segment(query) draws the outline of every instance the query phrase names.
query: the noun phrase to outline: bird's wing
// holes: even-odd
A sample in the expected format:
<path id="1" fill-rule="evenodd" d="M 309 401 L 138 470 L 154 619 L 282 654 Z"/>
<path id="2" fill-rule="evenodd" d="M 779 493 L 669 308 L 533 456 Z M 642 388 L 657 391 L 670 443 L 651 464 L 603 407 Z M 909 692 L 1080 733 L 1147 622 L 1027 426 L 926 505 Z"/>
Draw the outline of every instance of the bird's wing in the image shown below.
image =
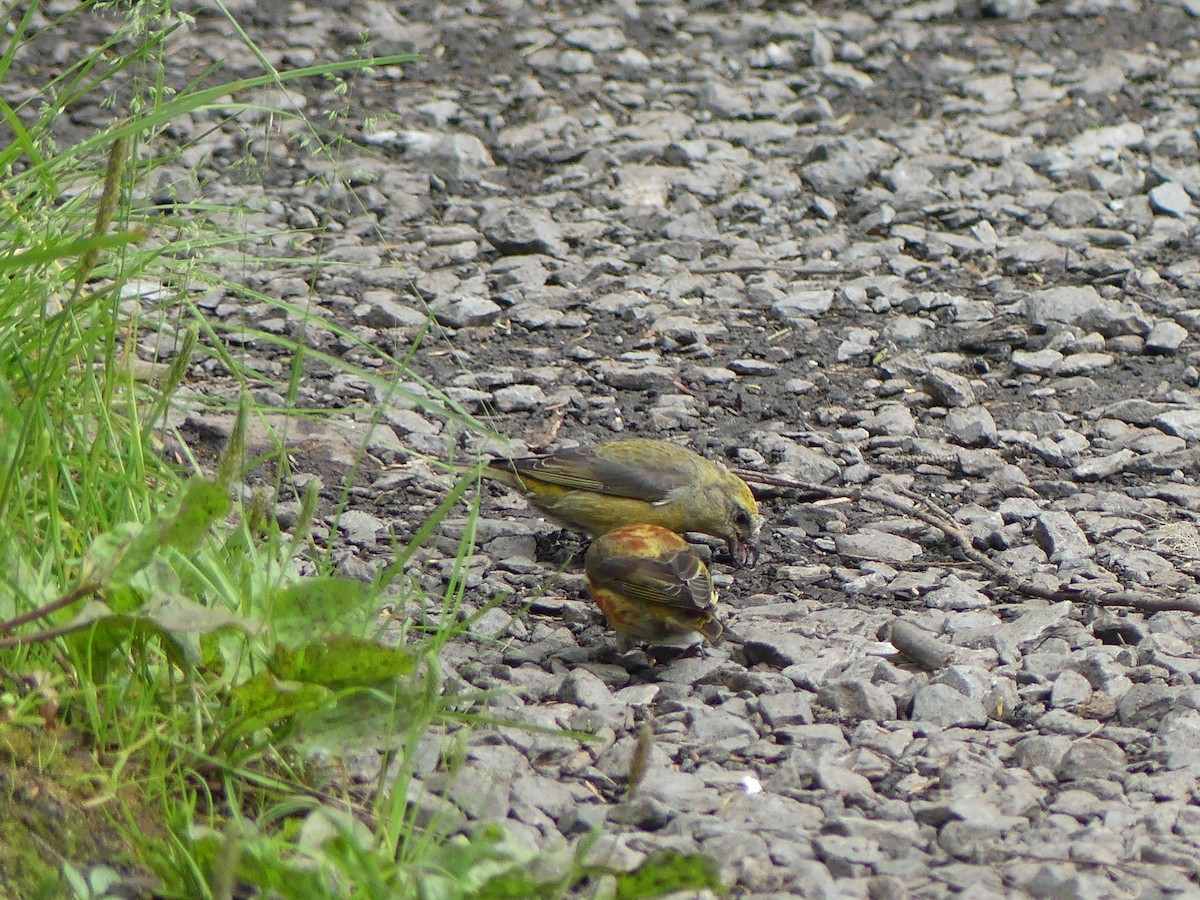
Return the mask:
<path id="1" fill-rule="evenodd" d="M 529 477 L 570 489 L 592 491 L 597 493 L 658 503 L 668 499 L 672 493 L 684 488 L 696 478 L 689 460 L 665 459 L 649 453 L 630 460 L 615 458 L 593 447 L 575 447 L 545 456 L 514 459 L 494 464 L 511 470 L 519 477 Z"/>
<path id="2" fill-rule="evenodd" d="M 713 588 L 711 576 L 699 558 L 689 551 L 673 551 L 654 558 L 618 555 L 607 558 L 594 567 L 589 576 L 614 591 L 648 603 L 655 603 L 698 612 L 707 612 L 713 605 Z"/>

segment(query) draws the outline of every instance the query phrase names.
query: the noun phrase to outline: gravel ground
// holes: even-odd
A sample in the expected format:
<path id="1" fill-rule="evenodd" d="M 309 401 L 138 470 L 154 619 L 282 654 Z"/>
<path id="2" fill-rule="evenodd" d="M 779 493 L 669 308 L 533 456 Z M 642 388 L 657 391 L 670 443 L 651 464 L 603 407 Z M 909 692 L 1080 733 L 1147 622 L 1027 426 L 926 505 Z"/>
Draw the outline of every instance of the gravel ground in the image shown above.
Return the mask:
<path id="1" fill-rule="evenodd" d="M 487 488 L 468 580 L 468 610 L 502 597 L 443 658 L 449 680 L 497 691 L 493 712 L 518 722 L 591 731 L 589 743 L 512 728 L 475 731 L 457 779 L 448 782 L 433 752 L 419 770 L 430 811 L 456 805 L 465 822 L 498 819 L 530 845 L 556 847 L 608 821 L 602 852 L 624 866 L 659 848 L 698 849 L 715 857 L 738 897 L 1200 897 L 1200 625 L 1197 453 L 1200 447 L 1198 133 L 1200 3 L 1138 0 L 757 3 L 509 3 L 231 3 L 272 63 L 282 68 L 366 53 L 422 52 L 411 66 L 298 85 L 285 101 L 343 134 L 339 191 L 319 183 L 330 171 L 303 124 L 248 114 L 211 132 L 218 110 L 175 124 L 175 135 L 200 144 L 162 173 L 156 192 L 242 205 L 246 234 L 318 225 L 325 236 L 272 250 L 295 260 L 230 271 L 231 278 L 335 320 L 347 334 L 390 349 L 407 347 L 432 311 L 439 325 L 412 355 L 413 370 L 510 439 L 517 453 L 633 435 L 673 439 L 738 468 L 831 489 L 826 495 L 761 485 L 767 537 L 759 566 L 735 573 L 718 546 L 712 563 L 735 640 L 677 659 L 618 653 L 572 562 L 547 588 L 547 577 L 581 546 L 501 488 Z M 448 481 L 410 453 L 469 456 L 489 446 L 393 399 L 353 492 L 353 510 L 327 526 L 348 574 L 368 573 L 435 508 Z M 347 411 L 296 436 L 297 467 L 321 477 L 333 505 L 377 394 L 368 383 L 313 366 L 299 402 Z M 231 75 L 258 70 L 225 21 L 200 8 L 172 51 L 182 80 L 219 61 Z M 304 318 L 213 296 L 212 315 L 299 337 Z M 250 335 L 238 349 L 263 375 L 257 399 L 275 401 L 289 362 Z M 414 566 L 413 577 L 441 592 L 454 560 L 454 526 Z M 632 798 L 625 783 L 639 733 L 653 733 L 648 772 Z M 307 340 L 324 353 L 367 359 L 344 335 L 309 329 Z M 195 366 L 193 387 L 217 395 L 232 387 L 214 361 Z M 216 416 L 191 414 L 184 432 L 199 441 L 223 428 Z M 63 125 L 84 130 L 110 113 L 97 107 Z M 366 778 L 377 755 L 368 746 L 356 763 Z"/>

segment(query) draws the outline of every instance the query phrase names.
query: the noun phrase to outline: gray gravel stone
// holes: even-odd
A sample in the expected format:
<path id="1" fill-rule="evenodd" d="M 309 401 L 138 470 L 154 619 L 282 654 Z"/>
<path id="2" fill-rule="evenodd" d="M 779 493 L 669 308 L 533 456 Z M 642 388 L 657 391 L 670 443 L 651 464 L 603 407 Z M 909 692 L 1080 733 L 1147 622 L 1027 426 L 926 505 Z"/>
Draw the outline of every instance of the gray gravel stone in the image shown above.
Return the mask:
<path id="1" fill-rule="evenodd" d="M 583 27 L 571 29 L 562 35 L 562 40 L 572 46 L 590 51 L 594 53 L 604 53 L 623 49 L 627 44 L 626 36 L 620 28 L 613 26 L 603 26 L 599 27 Z"/>
<path id="2" fill-rule="evenodd" d="M 778 370 L 778 366 L 762 360 L 746 359 L 741 359 L 730 361 L 729 367 L 735 374 L 756 377 L 773 376 Z"/>
<path id="3" fill-rule="evenodd" d="M 1062 781 L 1072 781 L 1096 778 L 1102 779 L 1121 780 L 1125 777 L 1126 756 L 1119 746 L 1111 741 L 1099 738 L 1084 738 L 1073 743 L 1060 761 L 1055 773 Z"/>
<path id="4" fill-rule="evenodd" d="M 830 834 L 817 836 L 813 840 L 813 849 L 832 875 L 837 879 L 856 877 L 864 875 L 885 858 L 877 843 L 869 839 Z"/>
<path id="5" fill-rule="evenodd" d="M 828 312 L 833 303 L 835 293 L 831 290 L 817 289 L 800 289 L 795 288 L 785 291 L 771 289 L 775 295 L 771 308 L 778 317 L 786 321 L 795 320 L 804 320 L 820 316 Z"/>
<path id="6" fill-rule="evenodd" d="M 956 408 L 949 411 L 945 420 L 945 429 L 950 440 L 963 446 L 976 447 L 989 445 L 996 440 L 997 432 L 996 422 L 985 406 L 973 406 L 968 408 Z"/>
<path id="7" fill-rule="evenodd" d="M 502 312 L 501 307 L 489 298 L 472 291 L 483 288 L 480 284 L 461 285 L 461 291 L 452 296 L 438 297 L 429 303 L 430 312 L 441 325 L 455 328 L 486 325 L 496 320 Z"/>
<path id="8" fill-rule="evenodd" d="M 356 318 L 365 325 L 377 328 L 404 327 L 418 327 L 426 322 L 427 314 L 415 305 L 398 299 L 389 291 L 368 291 L 364 293 L 364 303 L 355 310 Z"/>
<path id="9" fill-rule="evenodd" d="M 1176 409 L 1156 415 L 1152 422 L 1170 434 L 1175 435 L 1190 441 L 1200 439 L 1200 409 Z"/>
<path id="10" fill-rule="evenodd" d="M 558 700 L 591 709 L 600 709 L 613 705 L 614 699 L 607 685 L 596 675 L 582 668 L 576 668 L 567 673 L 557 693 Z"/>
<path id="11" fill-rule="evenodd" d="M 1200 712 L 1194 709 L 1175 710 L 1164 716 L 1159 724 L 1153 748 L 1169 769 L 1180 769 L 1189 768 L 1194 772 L 1200 770 Z"/>
<path id="12" fill-rule="evenodd" d="M 843 716 L 853 719 L 861 719 L 877 721 L 886 721 L 896 718 L 896 704 L 892 697 L 881 687 L 854 679 L 842 679 L 823 684 L 817 694 L 817 702 Z"/>
<path id="13" fill-rule="evenodd" d="M 986 723 L 987 715 L 981 699 L 968 697 L 946 684 L 930 684 L 918 690 L 914 696 L 910 716 L 913 720 L 944 726 L 980 727 Z"/>
<path id="14" fill-rule="evenodd" d="M 468 134 L 407 131 L 403 132 L 382 132 L 366 136 L 367 143 L 384 144 L 398 144 L 404 148 L 410 157 L 427 166 L 429 171 L 455 185 L 477 182 L 495 165 L 488 149 L 477 136 Z"/>
<path id="15" fill-rule="evenodd" d="M 1051 772 L 1056 771 L 1071 744 L 1071 739 L 1061 735 L 1034 735 L 1021 740 L 1013 749 L 1013 762 L 1031 771 L 1041 769 Z"/>
<path id="16" fill-rule="evenodd" d="M 501 412 L 513 412 L 527 410 L 536 410 L 545 407 L 547 397 L 544 391 L 538 385 L 513 385 L 501 388 L 493 393 L 493 401 L 497 409 Z"/>
<path id="17" fill-rule="evenodd" d="M 1051 704 L 1056 707 L 1070 709 L 1074 709 L 1087 701 L 1092 696 L 1092 688 L 1090 682 L 1083 676 L 1071 670 L 1065 670 L 1055 679 L 1050 698 Z"/>
<path id="18" fill-rule="evenodd" d="M 774 727 L 801 724 L 810 724 L 814 721 L 809 694 L 800 692 L 788 692 L 790 693 L 769 694 L 759 699 L 758 707 L 763 719 L 769 726 Z"/>
<path id="19" fill-rule="evenodd" d="M 1032 324 L 1041 328 L 1047 328 L 1052 322 L 1077 323 L 1089 313 L 1104 306 L 1107 301 L 1099 295 L 1095 288 L 1089 285 L 1082 287 L 1060 287 L 1045 289 L 1031 296 L 1027 301 L 1028 316 Z"/>
<path id="20" fill-rule="evenodd" d="M 916 422 L 908 408 L 900 404 L 887 404 L 862 423 L 870 435 L 910 435 L 916 432 Z"/>
<path id="21" fill-rule="evenodd" d="M 1145 348 L 1148 353 L 1171 355 L 1177 352 L 1182 344 L 1188 338 L 1188 331 L 1183 326 L 1172 320 L 1162 320 L 1154 325 L 1145 339 Z"/>
<path id="22" fill-rule="evenodd" d="M 1083 531 L 1069 513 L 1056 511 L 1044 511 L 1037 516 L 1034 537 L 1053 562 L 1090 558 L 1095 552 Z"/>
<path id="23" fill-rule="evenodd" d="M 692 712 L 689 730 L 689 738 L 710 749 L 713 745 L 722 745 L 729 749 L 746 747 L 758 737 L 756 729 L 740 715 L 725 712 L 719 709 L 702 707 Z"/>
<path id="24" fill-rule="evenodd" d="M 1014 368 L 1020 372 L 1026 372 L 1041 375 L 1053 375 L 1062 367 L 1064 358 L 1061 352 L 1051 349 L 1044 349 L 1036 352 L 1018 350 L 1013 352 L 1012 361 Z"/>
<path id="25" fill-rule="evenodd" d="M 1055 198 L 1049 209 L 1050 216 L 1056 224 L 1066 227 L 1073 227 L 1090 224 L 1102 217 L 1104 208 L 1100 201 L 1089 192 L 1079 191 L 1066 191 Z"/>
<path id="26" fill-rule="evenodd" d="M 411 810 L 418 824 L 457 829 L 494 819 L 549 868 L 559 856 L 627 869 L 661 848 L 712 853 L 732 895 L 857 897 L 1192 896 L 1200 866 L 1200 815 L 1196 811 L 1200 635 L 1192 614 L 1046 602 L 1024 594 L 1085 587 L 1168 605 L 1195 594 L 1197 391 L 1197 199 L 1195 5 L 1013 0 L 891 6 L 667 3 L 422 5 L 387 11 L 261 4 L 245 25 L 288 66 L 319 62 L 348 42 L 374 54 L 437 47 L 397 72 L 366 69 L 347 92 L 318 78 L 292 82 L 300 111 L 332 110 L 370 146 L 332 161 L 227 125 L 175 120 L 164 139 L 184 154 L 146 190 L 163 209 L 199 194 L 251 251 L 215 274 L 257 292 L 249 302 L 225 288 L 192 299 L 217 321 L 258 403 L 329 411 L 271 421 L 296 467 L 323 466 L 324 501 L 344 495 L 361 519 L 312 526 L 343 574 L 372 580 L 394 553 L 439 507 L 456 479 L 413 463 L 419 453 L 470 467 L 476 452 L 522 454 L 625 436 L 681 438 L 707 456 L 809 486 L 891 488 L 936 504 L 1014 582 L 999 580 L 921 520 L 842 493 L 754 483 L 764 517 L 761 561 L 734 576 L 718 541 L 694 535 L 719 587 L 729 640 L 680 658 L 613 651 L 611 634 L 583 590 L 576 537 L 558 532 L 513 492 L 488 486 L 471 554 L 457 561 L 465 519 L 447 520 L 397 576 L 397 625 L 434 623 L 447 584 L 463 587 L 462 615 L 487 609 L 439 653 L 440 676 L 457 697 L 487 692 L 499 726 L 474 728 L 441 767 L 442 741 L 421 757 Z M 166 61 L 170 76 L 218 62 L 239 77 L 257 74 L 227 16 L 189 22 L 189 53 Z M 199 351 L 172 409 L 228 402 L 231 382 L 222 357 Z M 95 29 L 81 28 L 45 53 L 21 53 L 12 71 L 32 85 L 48 83 Z M 217 445 L 228 438 L 231 417 L 173 412 L 163 435 Z M 132 343 L 149 379 L 176 349 L 177 330 L 145 321 Z M 102 109 L 84 103 L 52 124 L 61 147 L 103 126 Z M 160 273 L 121 293 L 129 313 L 155 310 L 167 299 Z M 442 416 L 443 396 L 510 440 L 502 447 Z M 303 340 L 312 348 L 294 393 L 278 338 Z M 646 775 L 633 798 L 625 793 L 642 723 L 650 725 Z M 372 131 L 368 109 L 419 122 L 424 131 Z M 234 160 L 244 147 L 269 176 L 242 185 Z M 389 390 L 398 358 L 404 361 L 405 400 Z M 300 505 L 287 495 L 277 517 L 294 522 Z M 280 452 L 261 427 L 253 453 Z M 381 759 L 373 747 L 361 767 L 371 782 Z M 337 485 L 337 471 L 369 473 L 352 485 Z M 365 433 L 386 397 L 378 438 Z M 1121 118 L 1132 100 L 1155 114 Z M 612 894 L 615 875 L 586 888 Z"/>
<path id="27" fill-rule="evenodd" d="M 963 581 L 954 576 L 948 576 L 940 587 L 925 595 L 925 604 L 930 608 L 946 610 L 965 610 L 985 608 L 992 602 L 974 583 Z"/>
<path id="28" fill-rule="evenodd" d="M 834 540 L 838 553 L 851 558 L 875 560 L 897 563 L 908 562 L 920 555 L 922 551 L 919 544 L 899 536 L 871 530 L 866 530 L 855 534 L 835 535 Z"/>
<path id="29" fill-rule="evenodd" d="M 528 206 L 509 203 L 502 203 L 490 207 L 479 219 L 478 226 L 481 233 L 498 251 L 506 255 L 545 254 L 561 257 L 567 253 L 559 227 L 544 211 Z"/>
<path id="30" fill-rule="evenodd" d="M 1083 460 L 1071 469 L 1072 478 L 1083 482 L 1105 480 L 1131 466 L 1139 455 L 1132 450 L 1127 448 L 1105 456 Z"/>
<path id="31" fill-rule="evenodd" d="M 1064 378 L 1075 376 L 1093 374 L 1116 363 L 1116 358 L 1113 354 L 1097 352 L 1095 353 L 1081 352 L 1064 357 L 1057 369 L 1056 374 Z"/>
<path id="32" fill-rule="evenodd" d="M 817 760 L 814 770 L 814 778 L 818 787 L 858 804 L 864 804 L 873 799 L 875 792 L 869 780 L 862 775 L 822 758 Z"/>
<path id="33" fill-rule="evenodd" d="M 1188 193 L 1180 183 L 1173 181 L 1169 181 L 1152 188 L 1148 193 L 1151 207 L 1156 212 L 1167 215 L 1181 218 L 1195 214 L 1195 207 Z"/>
<path id="34" fill-rule="evenodd" d="M 490 640 L 498 639 L 508 633 L 514 622 L 513 618 L 510 614 L 499 608 L 494 608 L 484 612 L 472 621 L 467 632 L 474 636 Z"/>
<path id="35" fill-rule="evenodd" d="M 374 547 L 380 535 L 384 533 L 386 528 L 384 522 L 377 517 L 358 510 L 350 509 L 341 514 L 337 521 L 338 527 L 348 542 L 362 547 Z"/>

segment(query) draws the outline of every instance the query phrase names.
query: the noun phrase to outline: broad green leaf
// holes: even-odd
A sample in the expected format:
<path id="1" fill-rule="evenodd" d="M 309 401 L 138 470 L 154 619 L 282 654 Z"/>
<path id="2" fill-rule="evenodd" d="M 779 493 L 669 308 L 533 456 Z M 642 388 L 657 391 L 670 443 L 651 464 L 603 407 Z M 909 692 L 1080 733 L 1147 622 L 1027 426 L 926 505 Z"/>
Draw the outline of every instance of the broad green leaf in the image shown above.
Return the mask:
<path id="1" fill-rule="evenodd" d="M 228 734 L 229 738 L 236 738 L 276 724 L 298 713 L 318 709 L 333 701 L 333 692 L 320 685 L 281 680 L 268 672 L 260 672 L 234 689 L 233 694 L 242 704 L 242 713 Z"/>
<path id="2" fill-rule="evenodd" d="M 159 544 L 159 529 L 152 524 L 123 523 L 96 537 L 84 558 L 80 577 L 81 583 L 120 586 L 125 586 L 131 577 L 148 564 Z"/>
<path id="3" fill-rule="evenodd" d="M 124 523 L 97 537 L 86 555 L 81 572 L 81 582 L 99 584 L 106 587 L 123 587 L 152 560 L 156 551 L 163 546 L 172 546 L 185 551 L 193 548 L 201 539 L 213 522 L 229 510 L 229 501 L 224 492 L 210 483 L 198 479 L 192 481 L 177 503 L 175 512 L 142 525 L 134 523 Z"/>
<path id="4" fill-rule="evenodd" d="M 114 618 L 112 611 L 105 603 L 95 600 L 89 600 L 69 623 L 73 626 L 80 626 L 90 623 L 97 623 L 106 619 Z"/>
<path id="5" fill-rule="evenodd" d="M 237 628 L 251 635 L 257 629 L 257 625 L 226 610 L 209 608 L 179 596 L 166 596 L 150 602 L 131 612 L 114 612 L 104 603 L 91 601 L 75 616 L 69 625 L 82 627 L 90 624 L 89 636 L 94 653 L 108 653 L 135 636 L 152 634 L 161 638 L 176 663 L 194 665 L 200 662 L 200 646 L 197 638 L 225 628 Z"/>
<path id="6" fill-rule="evenodd" d="M 184 594 L 181 588 L 181 580 L 175 567 L 167 559 L 155 555 L 145 567 L 130 579 L 129 587 L 144 597 Z"/>
<path id="7" fill-rule="evenodd" d="M 296 732 L 292 739 L 295 745 L 303 750 L 323 750 L 334 756 L 344 756 L 367 750 L 385 751 L 399 749 L 407 740 L 406 730 L 410 724 L 404 710 L 398 710 L 393 702 L 374 691 L 356 691 L 339 697 L 337 704 L 305 714 L 298 719 Z"/>
<path id="8" fill-rule="evenodd" d="M 248 634 L 254 634 L 261 626 L 226 609 L 208 607 L 178 595 L 169 595 L 147 603 L 131 617 L 149 620 L 163 632 L 204 635 L 225 628 L 237 628 Z"/>
<path id="9" fill-rule="evenodd" d="M 165 525 L 162 535 L 162 542 L 182 550 L 190 550 L 199 544 L 214 522 L 228 514 L 231 504 L 228 494 L 214 483 L 195 478 L 189 484 L 180 502 L 178 510 Z"/>
<path id="10" fill-rule="evenodd" d="M 404 648 L 383 646 L 369 639 L 346 635 L 337 635 L 324 640 L 313 641 L 296 650 L 281 644 L 276 646 L 274 656 L 275 673 L 281 678 L 323 684 L 333 687 L 364 686 L 411 673 L 415 667 L 415 659 L 412 653 Z"/>
<path id="11" fill-rule="evenodd" d="M 297 646 L 329 632 L 334 624 L 346 619 L 354 612 L 366 613 L 371 594 L 365 585 L 348 579 L 326 577 L 306 579 L 278 591 L 271 600 L 269 620 L 277 640 L 286 644 Z"/>
<path id="12" fill-rule="evenodd" d="M 101 601 L 91 600 L 83 606 L 69 624 L 81 626 L 81 630 L 69 638 L 88 654 L 90 665 L 89 675 L 97 683 L 105 679 L 109 660 L 115 650 L 128 641 L 130 628 L 125 617 L 114 615 L 109 607 Z M 93 623 L 93 628 L 86 628 L 87 623 Z"/>
<path id="13" fill-rule="evenodd" d="M 44 577 L 14 542 L 6 542 L 0 552 L 0 621 L 6 621 L 26 611 L 40 607 L 56 599 L 57 593 L 45 582 Z"/>

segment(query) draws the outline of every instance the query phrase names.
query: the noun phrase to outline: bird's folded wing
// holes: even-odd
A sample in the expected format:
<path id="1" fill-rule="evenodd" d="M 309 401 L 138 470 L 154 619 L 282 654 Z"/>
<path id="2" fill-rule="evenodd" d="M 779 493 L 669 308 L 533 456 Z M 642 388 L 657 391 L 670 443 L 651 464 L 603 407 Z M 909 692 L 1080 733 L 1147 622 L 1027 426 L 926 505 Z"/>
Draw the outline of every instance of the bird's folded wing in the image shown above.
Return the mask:
<path id="1" fill-rule="evenodd" d="M 699 559 L 690 552 L 679 551 L 652 558 L 633 556 L 612 556 L 595 565 L 588 577 L 609 589 L 644 602 L 662 604 L 687 610 L 706 611 L 712 606 L 713 587 L 711 577 Z"/>
<path id="2" fill-rule="evenodd" d="M 493 464 L 511 469 L 517 476 L 533 478 L 570 489 L 591 491 L 607 495 L 643 500 L 652 503 L 664 501 L 674 492 L 686 487 L 696 477 L 686 460 L 658 458 L 651 454 L 629 460 L 617 459 L 589 447 L 576 447 L 543 457 L 515 459 Z"/>

